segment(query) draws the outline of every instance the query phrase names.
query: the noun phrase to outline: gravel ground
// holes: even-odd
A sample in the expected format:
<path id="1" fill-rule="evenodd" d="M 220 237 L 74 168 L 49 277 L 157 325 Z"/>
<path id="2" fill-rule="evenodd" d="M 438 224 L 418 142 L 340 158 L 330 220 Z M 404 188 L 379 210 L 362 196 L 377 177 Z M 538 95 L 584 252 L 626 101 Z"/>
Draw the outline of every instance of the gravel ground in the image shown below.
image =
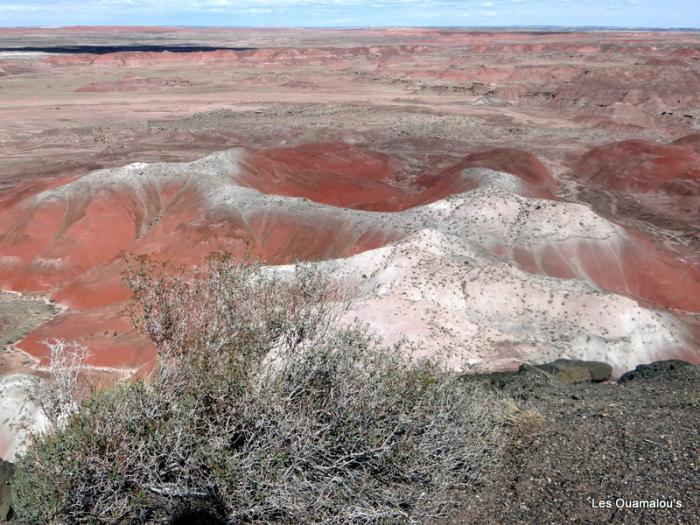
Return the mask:
<path id="1" fill-rule="evenodd" d="M 700 366 L 686 365 L 636 378 L 628 382 L 576 385 L 564 385 L 526 374 L 489 375 L 485 377 L 515 399 L 522 411 L 520 421 L 511 431 L 503 467 L 498 470 L 495 478 L 460 498 L 461 504 L 451 525 L 472 523 L 515 524 L 609 523 L 622 524 L 699 524 L 700 518 Z M 638 505 L 651 505 L 656 502 L 657 508 L 629 508 Z"/>

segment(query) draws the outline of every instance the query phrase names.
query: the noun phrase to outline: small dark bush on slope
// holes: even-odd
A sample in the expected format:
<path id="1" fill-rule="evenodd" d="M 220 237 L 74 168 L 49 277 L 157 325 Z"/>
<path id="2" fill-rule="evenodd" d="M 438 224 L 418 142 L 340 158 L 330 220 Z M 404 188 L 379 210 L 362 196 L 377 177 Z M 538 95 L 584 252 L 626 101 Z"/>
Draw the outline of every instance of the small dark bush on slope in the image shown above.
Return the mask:
<path id="1" fill-rule="evenodd" d="M 190 277 L 160 275 L 151 269 L 133 271 L 128 278 L 135 291 L 137 324 L 149 334 L 162 354 L 162 368 L 148 381 L 120 385 L 83 403 L 61 431 L 37 437 L 17 466 L 15 486 L 18 516 L 33 523 L 126 523 L 165 522 L 190 512 L 230 523 L 418 523 L 447 511 L 449 489 L 482 477 L 498 458 L 504 405 L 492 394 L 457 378 L 430 362 L 409 363 L 398 348 L 387 348 L 355 329 L 340 331 L 333 328 L 343 296 L 320 276 L 301 270 L 289 280 L 269 277 L 260 267 L 218 258 L 205 272 Z"/>

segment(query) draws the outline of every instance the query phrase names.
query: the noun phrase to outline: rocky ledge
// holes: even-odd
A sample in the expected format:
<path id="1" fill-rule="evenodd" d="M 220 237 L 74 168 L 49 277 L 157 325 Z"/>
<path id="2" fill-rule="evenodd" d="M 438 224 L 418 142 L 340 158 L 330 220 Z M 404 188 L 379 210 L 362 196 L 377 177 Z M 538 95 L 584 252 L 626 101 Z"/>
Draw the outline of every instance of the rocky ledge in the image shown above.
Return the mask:
<path id="1" fill-rule="evenodd" d="M 680 361 L 662 361 L 640 366 L 624 374 L 616 381 L 606 381 L 597 373 L 605 370 L 604 364 L 568 361 L 543 365 L 524 365 L 515 373 L 483 374 L 480 378 L 514 399 L 518 407 L 518 416 L 509 432 L 509 440 L 503 464 L 494 478 L 459 498 L 462 506 L 451 524 L 491 523 L 508 524 L 610 523 L 621 524 L 700 524 L 700 366 Z"/>

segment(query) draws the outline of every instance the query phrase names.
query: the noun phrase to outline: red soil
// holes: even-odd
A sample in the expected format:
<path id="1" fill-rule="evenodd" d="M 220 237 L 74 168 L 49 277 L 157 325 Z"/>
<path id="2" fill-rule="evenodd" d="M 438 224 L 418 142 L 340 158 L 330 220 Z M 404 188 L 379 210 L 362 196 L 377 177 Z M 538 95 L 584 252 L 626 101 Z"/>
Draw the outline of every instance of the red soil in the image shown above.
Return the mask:
<path id="1" fill-rule="evenodd" d="M 1 224 L 6 224 L 10 227 L 0 231 L 0 245 L 4 254 L 16 260 L 13 266 L 0 268 L 0 283 L 10 288 L 24 290 L 46 290 L 75 279 L 91 268 L 111 261 L 123 251 L 129 249 L 146 226 L 143 222 L 170 208 L 176 212 L 177 195 L 183 190 L 179 187 L 147 185 L 137 188 L 124 184 L 116 186 L 67 192 L 38 200 L 28 198 L 5 211 L 0 211 Z"/>
<path id="2" fill-rule="evenodd" d="M 513 255 L 517 263 L 527 271 L 565 279 L 576 278 L 590 281 L 607 290 L 639 299 L 648 304 L 693 312 L 700 312 L 700 271 L 676 259 L 644 238 L 629 234 L 624 238 L 620 238 L 610 243 L 593 241 L 564 245 L 550 246 L 540 250 L 523 247 L 515 249 Z"/>
<path id="3" fill-rule="evenodd" d="M 686 190 L 679 190 L 678 181 L 686 181 L 695 187 L 693 191 L 700 195 L 700 155 L 691 149 L 677 145 L 663 145 L 640 140 L 631 140 L 597 147 L 583 157 L 577 166 L 576 171 L 583 181 L 602 189 L 617 191 L 648 192 L 664 191 L 669 193 L 684 192 Z M 686 138 L 686 143 L 694 144 L 695 138 Z"/>
<path id="4" fill-rule="evenodd" d="M 530 153 L 510 148 L 501 148 L 467 155 L 458 166 L 462 169 L 476 167 L 481 167 L 513 174 L 518 176 L 525 183 L 532 188 L 552 193 L 556 188 L 556 183 L 547 169 L 537 157 Z"/>
<path id="5" fill-rule="evenodd" d="M 378 211 L 395 211 L 407 207 L 406 201 L 412 198 L 411 193 L 398 185 L 401 176 L 399 164 L 388 156 L 348 144 L 310 144 L 292 148 L 274 148 L 250 153 L 242 160 L 243 170 L 237 181 L 242 185 L 254 188 L 263 193 L 307 198 L 316 202 L 342 207 Z"/>
<path id="6" fill-rule="evenodd" d="M 452 194 L 473 189 L 478 185 L 478 181 L 463 175 L 463 171 L 472 168 L 483 168 L 511 174 L 517 176 L 523 183 L 523 196 L 549 199 L 553 199 L 557 184 L 545 166 L 532 154 L 512 148 L 500 148 L 491 150 L 473 153 L 466 156 L 457 164 L 441 172 L 435 176 L 425 176 L 418 181 L 425 189 L 419 200 L 423 204 L 446 197 Z"/>
<path id="7" fill-rule="evenodd" d="M 523 195 L 542 198 L 554 198 L 556 183 L 544 165 L 532 154 L 515 149 L 503 148 L 469 154 L 458 163 L 436 174 L 425 173 L 414 180 L 408 179 L 402 172 L 402 166 L 395 160 L 385 155 L 348 144 L 310 144 L 292 148 L 274 148 L 247 154 L 242 161 L 243 169 L 237 180 L 242 185 L 254 188 L 264 193 L 307 198 L 316 202 L 335 206 L 373 211 L 398 211 L 433 202 L 451 195 L 474 189 L 480 182 L 462 173 L 469 168 L 486 168 L 515 175 L 524 182 Z"/>
<path id="8" fill-rule="evenodd" d="M 167 181 L 143 182 L 135 181 L 107 182 L 99 187 L 67 188 L 49 197 L 36 197 L 47 185 L 36 184 L 3 199 L 0 214 L 0 248 L 3 258 L 0 262 L 0 286 L 12 289 L 51 292 L 56 300 L 70 307 L 70 311 L 33 333 L 21 343 L 21 348 L 40 358 L 46 352 L 41 342 L 49 336 L 74 339 L 89 345 L 99 366 L 132 366 L 142 361 L 147 347 L 133 332 L 127 320 L 115 316 L 131 294 L 120 278 L 125 266 L 119 257 L 122 252 L 145 253 L 174 265 L 199 263 L 212 251 L 226 251 L 241 257 L 247 252 L 268 263 L 276 264 L 347 256 L 383 245 L 396 239 L 399 235 L 390 228 L 378 228 L 362 223 L 351 224 L 332 214 L 322 218 L 301 210 L 269 207 L 247 213 L 245 217 L 232 209 L 212 210 L 199 189 L 188 183 Z M 337 205 L 362 204 L 363 198 L 370 197 L 366 207 L 399 192 L 383 181 L 387 172 L 393 177 L 392 160 L 354 147 L 332 146 L 304 146 L 297 151 L 272 150 L 249 156 L 262 162 L 260 167 L 243 176 L 264 191 L 302 195 L 298 188 L 305 188 L 320 201 L 331 201 L 339 194 Z M 357 188 L 352 182 L 353 171 L 360 174 Z M 334 176 L 345 177 L 340 185 L 331 183 Z M 386 187 L 388 191 L 378 194 L 373 184 Z M 116 331 L 122 335 L 118 338 L 101 334 Z M 320 151 L 336 152 L 322 158 Z M 363 189 L 363 180 L 370 186 Z"/>
<path id="9" fill-rule="evenodd" d="M 171 28 L 159 26 L 66 26 L 47 29 L 43 28 L 24 27 L 0 28 L 0 34 L 38 34 L 40 35 L 49 33 L 56 34 L 66 34 L 91 32 L 103 34 L 138 33 L 170 33 L 178 30 L 178 28 Z M 186 29 L 187 32 L 195 29 Z"/>
<path id="10" fill-rule="evenodd" d="M 86 363 L 97 367 L 116 368 L 139 368 L 153 358 L 154 350 L 135 332 L 129 320 L 123 312 L 123 305 L 118 304 L 110 307 L 83 311 L 73 311 L 61 315 L 34 331 L 22 341 L 20 347 L 34 357 L 40 359 L 40 365 L 45 365 L 48 353 L 43 341 L 55 339 L 74 340 L 88 347 L 91 355 Z"/>
<path id="11" fill-rule="evenodd" d="M 92 352 L 92 365 L 148 371 L 156 356 L 123 314 L 131 294 L 120 277 L 126 266 L 119 253 L 149 254 L 174 266 L 196 264 L 212 251 L 227 251 L 239 257 L 247 252 L 272 264 L 341 257 L 387 244 L 424 225 L 420 218 L 408 225 L 392 218 L 347 209 L 395 213 L 479 187 L 483 177 L 469 168 L 486 168 L 515 175 L 497 179 L 524 196 L 557 200 L 558 183 L 530 150 L 538 154 L 565 184 L 573 174 L 583 187 L 574 194 L 607 218 L 658 232 L 655 243 L 629 228 L 607 240 L 567 240 L 565 228 L 552 244 L 543 244 L 550 232 L 546 203 L 514 218 L 503 208 L 506 241 L 496 237 L 483 247 L 533 273 L 582 280 L 631 297 L 652 308 L 671 307 L 679 320 L 679 341 L 690 328 L 686 359 L 698 361 L 700 296 L 700 198 L 699 179 L 700 36 L 690 32 L 537 33 L 422 29 L 332 30 L 245 30 L 174 28 L 73 28 L 0 29 L 4 47 L 47 45 L 178 45 L 238 48 L 196 52 L 126 52 L 101 55 L 5 54 L 0 58 L 2 168 L 0 172 L 0 287 L 42 293 L 70 308 L 22 340 L 18 346 L 41 360 L 47 358 L 43 340 L 59 337 L 84 343 Z M 134 162 L 187 161 L 234 144 L 246 149 L 240 164 L 220 177 L 267 194 L 297 197 L 294 201 L 241 196 L 201 186 L 194 177 L 124 179 L 39 200 L 35 196 L 51 188 L 61 188 L 91 170 Z M 441 206 L 426 214 L 428 228 L 440 223 Z M 610 141 L 648 137 L 661 142 L 628 141 L 590 149 Z M 660 347 L 658 359 L 678 356 L 678 349 Z"/>
<path id="12" fill-rule="evenodd" d="M 133 331 L 127 319 L 118 315 L 131 294 L 120 278 L 124 268 L 120 253 L 150 254 L 173 265 L 195 265 L 213 251 L 226 251 L 238 256 L 249 254 L 271 264 L 342 257 L 386 245 L 405 233 L 365 219 L 348 220 L 339 209 L 315 207 L 299 201 L 298 206 L 266 204 L 252 210 L 215 206 L 193 181 L 155 178 L 143 180 L 136 176 L 76 190 L 70 187 L 49 197 L 32 198 L 46 187 L 38 183 L 0 201 L 0 252 L 0 287 L 48 292 L 72 309 L 28 336 L 19 346 L 36 357 L 46 356 L 41 341 L 49 337 L 73 338 L 91 347 L 95 364 L 108 367 L 136 367 L 152 357 L 152 350 Z M 475 188 L 480 182 L 463 171 L 473 168 L 486 168 L 515 175 L 521 180 L 523 195 L 555 200 L 556 182 L 536 156 L 516 149 L 503 148 L 472 153 L 444 171 L 408 178 L 397 159 L 349 144 L 312 144 L 291 148 L 273 148 L 245 153 L 233 173 L 238 183 L 264 193 L 298 197 L 338 207 L 377 211 L 399 211 Z M 534 251 L 524 245 L 514 251 L 515 260 L 527 270 L 557 277 L 588 279 L 601 287 L 661 305 L 691 311 L 700 311 L 700 274 L 642 238 L 630 235 L 616 241 L 580 243 L 563 248 Z M 696 177 L 697 153 L 680 146 L 661 146 L 635 141 L 596 148 L 581 161 L 580 171 L 587 182 L 609 188 L 643 191 L 663 189 L 676 178 Z"/>
<path id="13" fill-rule="evenodd" d="M 691 149 L 700 155 L 700 133 L 694 133 L 678 139 L 671 144 L 684 147 Z"/>

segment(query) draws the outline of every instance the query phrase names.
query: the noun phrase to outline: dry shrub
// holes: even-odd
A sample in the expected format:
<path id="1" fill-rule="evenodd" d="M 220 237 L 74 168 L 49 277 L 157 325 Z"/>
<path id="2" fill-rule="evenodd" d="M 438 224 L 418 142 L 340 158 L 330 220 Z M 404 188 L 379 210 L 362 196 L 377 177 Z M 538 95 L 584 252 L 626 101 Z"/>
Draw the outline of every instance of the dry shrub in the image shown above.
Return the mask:
<path id="1" fill-rule="evenodd" d="M 443 515 L 449 510 L 451 489 L 484 477 L 497 462 L 506 407 L 493 393 L 445 371 L 432 361 L 409 362 L 400 348 L 388 348 L 366 335 L 361 327 L 342 330 L 333 327 L 344 303 L 343 294 L 322 276 L 302 268 L 291 278 L 272 277 L 257 265 L 238 263 L 226 258 L 216 258 L 206 270 L 194 276 L 171 276 L 143 265 L 127 276 L 138 301 L 132 315 L 161 351 L 161 370 L 147 383 L 124 384 L 90 398 L 59 432 L 37 437 L 16 466 L 17 514 L 29 523 L 157 523 L 198 512 L 225 523 L 418 523 Z"/>
<path id="2" fill-rule="evenodd" d="M 89 385 L 80 377 L 90 353 L 86 347 L 75 342 L 69 342 L 59 339 L 43 342 L 49 351 L 46 378 L 35 382 L 33 387 L 28 396 L 43 412 L 51 426 L 58 429 L 63 428 L 67 423 L 72 415 L 78 410 L 81 400 L 85 398 L 89 390 Z"/>
<path id="3" fill-rule="evenodd" d="M 533 434 L 539 432 L 546 424 L 547 420 L 539 411 L 532 409 L 527 409 L 521 408 L 513 398 L 505 396 L 501 399 L 504 407 L 504 422 L 509 427 L 511 435 L 516 436 Z"/>
<path id="4" fill-rule="evenodd" d="M 133 291 L 135 300 L 130 311 L 132 322 L 155 344 L 160 356 L 161 382 L 169 378 L 163 376 L 175 371 L 169 379 L 180 382 L 182 387 L 192 390 L 239 380 L 238 374 L 247 374 L 251 369 L 250 365 L 275 353 L 293 353 L 302 345 L 311 345 L 328 337 L 339 318 L 347 309 L 348 302 L 343 290 L 327 277 L 305 266 L 297 266 L 291 275 L 278 275 L 265 271 L 259 263 L 246 260 L 239 263 L 226 254 L 211 256 L 206 267 L 188 273 L 170 271 L 144 258 L 131 260 L 130 270 L 126 272 L 125 279 Z M 184 358 L 186 365 L 180 366 Z"/>

